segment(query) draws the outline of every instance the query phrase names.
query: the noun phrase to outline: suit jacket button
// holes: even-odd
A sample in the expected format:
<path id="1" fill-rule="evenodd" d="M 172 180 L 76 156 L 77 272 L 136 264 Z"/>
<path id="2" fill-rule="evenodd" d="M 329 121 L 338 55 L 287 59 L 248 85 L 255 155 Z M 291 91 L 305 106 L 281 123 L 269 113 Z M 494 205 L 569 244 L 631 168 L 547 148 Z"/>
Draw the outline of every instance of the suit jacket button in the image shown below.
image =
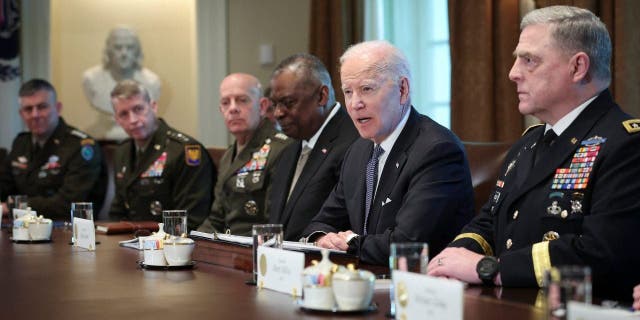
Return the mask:
<path id="1" fill-rule="evenodd" d="M 549 231 L 543 235 L 543 241 L 550 241 L 558 239 L 560 237 L 558 233 L 554 231 Z"/>
<path id="2" fill-rule="evenodd" d="M 506 242 L 506 249 L 510 249 L 512 247 L 513 243 L 511 239 L 508 239 Z"/>

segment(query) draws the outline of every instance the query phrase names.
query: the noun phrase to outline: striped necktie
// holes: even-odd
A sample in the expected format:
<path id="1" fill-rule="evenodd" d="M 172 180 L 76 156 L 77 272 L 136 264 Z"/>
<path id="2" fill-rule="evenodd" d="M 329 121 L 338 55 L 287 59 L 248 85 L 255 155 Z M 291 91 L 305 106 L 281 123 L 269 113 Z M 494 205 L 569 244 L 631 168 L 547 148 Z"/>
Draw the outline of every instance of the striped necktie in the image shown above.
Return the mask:
<path id="1" fill-rule="evenodd" d="M 374 199 L 377 183 L 378 170 L 379 158 L 385 151 L 380 145 L 376 145 L 369 160 L 367 164 L 366 173 L 366 187 L 365 206 L 365 210 L 364 235 L 368 234 L 367 233 L 367 229 L 368 219 L 373 199 Z"/>

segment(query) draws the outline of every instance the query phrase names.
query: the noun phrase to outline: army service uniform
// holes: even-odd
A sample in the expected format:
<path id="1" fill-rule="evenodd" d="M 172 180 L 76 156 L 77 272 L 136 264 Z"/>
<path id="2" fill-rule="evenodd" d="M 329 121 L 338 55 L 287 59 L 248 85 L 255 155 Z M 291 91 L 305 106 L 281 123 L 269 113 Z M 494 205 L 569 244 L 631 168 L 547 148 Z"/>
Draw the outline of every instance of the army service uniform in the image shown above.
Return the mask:
<path id="1" fill-rule="evenodd" d="M 268 194 L 271 188 L 271 180 L 275 170 L 277 161 L 281 152 L 291 141 L 284 134 L 277 131 L 271 122 L 263 119 L 253 136 L 244 149 L 234 158 L 236 151 L 235 143 L 227 149 L 220 161 L 220 175 L 215 187 L 215 200 L 209 218 L 198 230 L 205 232 L 229 232 L 235 235 L 251 235 L 252 225 L 267 223 L 268 219 Z"/>
<path id="2" fill-rule="evenodd" d="M 509 151 L 491 197 L 474 220 L 464 228 L 451 246 L 462 246 L 481 254 L 499 257 L 499 268 L 502 284 L 506 286 L 542 286 L 544 271 L 552 266 L 571 265 L 586 265 L 592 267 L 594 296 L 630 300 L 633 286 L 640 283 L 640 257 L 637 253 L 638 234 L 640 227 L 640 119 L 631 119 L 614 103 L 608 90 L 605 90 L 583 110 L 575 120 L 550 145 L 547 152 L 535 156 L 536 150 L 542 148 L 544 125 L 528 131 Z M 534 156 L 539 158 L 534 165 Z"/>
<path id="3" fill-rule="evenodd" d="M 107 180 L 106 166 L 104 164 L 101 150 L 94 140 L 85 133 L 67 125 L 65 121 L 60 116 L 58 125 L 42 147 L 36 146 L 30 132 L 20 133 L 13 142 L 11 151 L 5 160 L 0 175 L 0 193 L 4 202 L 8 195 L 21 194 L 28 195 L 28 205 L 39 214 L 48 218 L 70 220 L 70 203 L 90 201 L 94 203 L 94 213 L 98 213 L 104 199 Z"/>
<path id="4" fill-rule="evenodd" d="M 116 149 L 114 163 L 116 190 L 110 213 L 111 219 L 136 220 L 154 220 L 162 222 L 162 210 L 187 210 L 189 230 L 195 229 L 205 218 L 208 214 L 212 199 L 212 188 L 215 181 L 215 169 L 207 151 L 198 141 L 168 126 L 162 119 L 158 119 L 158 126 L 145 150 L 138 156 L 133 139 L 127 139 Z"/>

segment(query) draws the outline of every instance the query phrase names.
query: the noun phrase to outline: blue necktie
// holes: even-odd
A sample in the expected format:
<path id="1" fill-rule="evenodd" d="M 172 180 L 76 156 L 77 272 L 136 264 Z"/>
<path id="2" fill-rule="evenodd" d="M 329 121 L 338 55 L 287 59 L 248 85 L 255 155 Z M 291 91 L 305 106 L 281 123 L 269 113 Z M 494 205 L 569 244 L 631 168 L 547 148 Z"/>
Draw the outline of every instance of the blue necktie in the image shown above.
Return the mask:
<path id="1" fill-rule="evenodd" d="M 384 149 L 380 145 L 376 145 L 369 160 L 367 164 L 366 173 L 366 189 L 365 206 L 365 210 L 364 235 L 368 234 L 367 233 L 367 227 L 369 214 L 371 206 L 375 193 L 377 183 L 378 169 L 379 157 L 384 153 Z"/>

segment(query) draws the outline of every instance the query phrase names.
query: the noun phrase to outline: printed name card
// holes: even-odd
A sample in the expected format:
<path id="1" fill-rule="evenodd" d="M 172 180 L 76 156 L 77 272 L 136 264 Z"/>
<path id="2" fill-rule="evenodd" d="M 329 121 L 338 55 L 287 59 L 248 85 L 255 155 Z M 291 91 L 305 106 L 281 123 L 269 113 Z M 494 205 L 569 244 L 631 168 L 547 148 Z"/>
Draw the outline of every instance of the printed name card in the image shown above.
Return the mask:
<path id="1" fill-rule="evenodd" d="M 396 319 L 463 320 L 464 284 L 459 281 L 432 277 L 425 275 L 403 271 L 393 270 L 392 276 L 394 288 L 394 297 L 396 308 Z"/>
<path id="2" fill-rule="evenodd" d="M 257 248 L 258 270 L 258 274 L 257 283 L 259 288 L 265 288 L 288 294 L 295 296 L 301 296 L 302 292 L 302 274 L 304 267 L 304 253 L 261 246 Z"/>
<path id="3" fill-rule="evenodd" d="M 91 251 L 95 251 L 95 230 L 94 221 L 92 220 L 78 218 L 74 218 L 73 223 L 73 231 L 75 242 L 75 246 L 87 249 Z"/>
<path id="4" fill-rule="evenodd" d="M 606 319 L 611 320 L 634 319 L 638 319 L 638 314 L 624 309 L 617 309 L 605 308 L 595 305 L 587 304 L 573 301 L 569 301 L 567 305 L 567 320 L 595 320 Z"/>

